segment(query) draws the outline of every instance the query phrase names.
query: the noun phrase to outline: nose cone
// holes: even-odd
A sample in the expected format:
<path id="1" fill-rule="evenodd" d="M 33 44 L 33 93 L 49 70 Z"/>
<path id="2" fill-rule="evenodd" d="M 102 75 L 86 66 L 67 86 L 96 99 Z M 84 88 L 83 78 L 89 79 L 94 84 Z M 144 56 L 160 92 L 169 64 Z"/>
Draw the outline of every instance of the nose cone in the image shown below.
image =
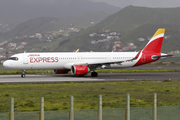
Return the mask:
<path id="1" fill-rule="evenodd" d="M 10 67 L 10 63 L 8 61 L 4 61 L 6 62 L 3 62 L 3 66 L 7 68 Z"/>

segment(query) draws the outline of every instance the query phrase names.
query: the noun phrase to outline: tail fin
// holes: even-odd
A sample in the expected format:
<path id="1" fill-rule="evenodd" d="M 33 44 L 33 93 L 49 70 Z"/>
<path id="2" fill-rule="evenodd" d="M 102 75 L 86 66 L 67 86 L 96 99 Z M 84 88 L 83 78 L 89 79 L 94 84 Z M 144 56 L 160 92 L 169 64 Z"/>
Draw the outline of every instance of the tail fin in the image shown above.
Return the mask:
<path id="1" fill-rule="evenodd" d="M 161 29 L 158 29 L 154 35 L 147 44 L 143 50 L 143 52 L 151 52 L 160 53 L 163 40 L 164 36 L 165 30 L 164 28 L 159 28 Z"/>

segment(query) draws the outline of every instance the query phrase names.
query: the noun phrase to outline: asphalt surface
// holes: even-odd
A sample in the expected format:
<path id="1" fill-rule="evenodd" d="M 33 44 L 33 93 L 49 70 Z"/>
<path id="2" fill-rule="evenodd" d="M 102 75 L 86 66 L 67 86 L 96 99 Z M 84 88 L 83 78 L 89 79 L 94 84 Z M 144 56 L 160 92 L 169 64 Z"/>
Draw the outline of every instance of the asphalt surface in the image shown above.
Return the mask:
<path id="1" fill-rule="evenodd" d="M 63 82 L 67 81 L 72 82 L 90 82 L 103 81 L 107 82 L 112 81 L 120 81 L 118 82 L 125 81 L 133 80 L 131 81 L 146 80 L 160 81 L 167 80 L 180 80 L 180 72 L 163 72 L 157 73 L 157 72 L 155 73 L 107 73 L 99 73 L 99 76 L 94 78 L 89 74 L 83 77 L 75 76 L 70 74 L 50 75 L 29 75 L 27 74 L 25 78 L 21 78 L 20 75 L 0 75 L 0 83 L 38 83 L 59 82 Z M 127 68 L 130 69 L 180 69 L 180 65 L 143 65 L 145 66 L 141 66 L 132 68 Z M 8 70 L 1 65 L 0 66 L 0 70 Z"/>
<path id="2" fill-rule="evenodd" d="M 128 69 L 180 69 L 180 65 L 141 65 L 143 66 L 139 66 L 130 68 L 125 68 Z M 10 69 L 2 67 L 4 66 L 2 65 L 0 65 L 0 70 L 10 70 Z M 113 67 L 113 69 L 114 69 L 114 68 Z M 117 67 L 117 69 L 118 69 L 118 68 Z"/>
<path id="3" fill-rule="evenodd" d="M 83 77 L 75 76 L 70 74 L 62 75 L 26 75 L 26 77 L 25 78 L 21 78 L 20 75 L 0 75 L 0 83 L 38 83 L 61 82 L 98 82 L 109 82 L 114 81 L 118 82 L 127 81 L 132 80 L 130 81 L 148 80 L 158 81 L 169 80 L 180 80 L 180 72 L 167 72 L 163 73 L 162 72 L 158 73 L 107 73 L 99 73 L 99 76 L 94 78 L 95 77 L 91 77 L 89 73 L 88 75 Z"/>

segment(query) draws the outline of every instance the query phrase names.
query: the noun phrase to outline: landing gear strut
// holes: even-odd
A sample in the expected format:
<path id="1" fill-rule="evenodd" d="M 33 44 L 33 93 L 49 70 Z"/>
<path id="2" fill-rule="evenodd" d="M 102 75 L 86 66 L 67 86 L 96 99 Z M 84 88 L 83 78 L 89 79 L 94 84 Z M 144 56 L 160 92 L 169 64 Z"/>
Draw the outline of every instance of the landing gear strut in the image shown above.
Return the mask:
<path id="1" fill-rule="evenodd" d="M 93 71 L 91 74 L 92 77 L 97 77 L 98 75 L 98 73 Z"/>
<path id="2" fill-rule="evenodd" d="M 24 78 L 25 78 L 25 70 L 22 70 L 22 72 L 21 77 Z"/>

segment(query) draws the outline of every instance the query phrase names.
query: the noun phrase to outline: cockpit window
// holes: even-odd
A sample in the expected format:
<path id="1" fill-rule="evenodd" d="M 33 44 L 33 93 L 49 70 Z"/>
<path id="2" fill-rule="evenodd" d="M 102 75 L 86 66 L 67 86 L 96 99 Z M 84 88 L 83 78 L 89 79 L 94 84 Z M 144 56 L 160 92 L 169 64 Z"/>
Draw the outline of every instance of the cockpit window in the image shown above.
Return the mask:
<path id="1" fill-rule="evenodd" d="M 9 60 L 13 60 L 18 61 L 18 58 L 16 57 L 11 57 L 7 59 Z"/>

